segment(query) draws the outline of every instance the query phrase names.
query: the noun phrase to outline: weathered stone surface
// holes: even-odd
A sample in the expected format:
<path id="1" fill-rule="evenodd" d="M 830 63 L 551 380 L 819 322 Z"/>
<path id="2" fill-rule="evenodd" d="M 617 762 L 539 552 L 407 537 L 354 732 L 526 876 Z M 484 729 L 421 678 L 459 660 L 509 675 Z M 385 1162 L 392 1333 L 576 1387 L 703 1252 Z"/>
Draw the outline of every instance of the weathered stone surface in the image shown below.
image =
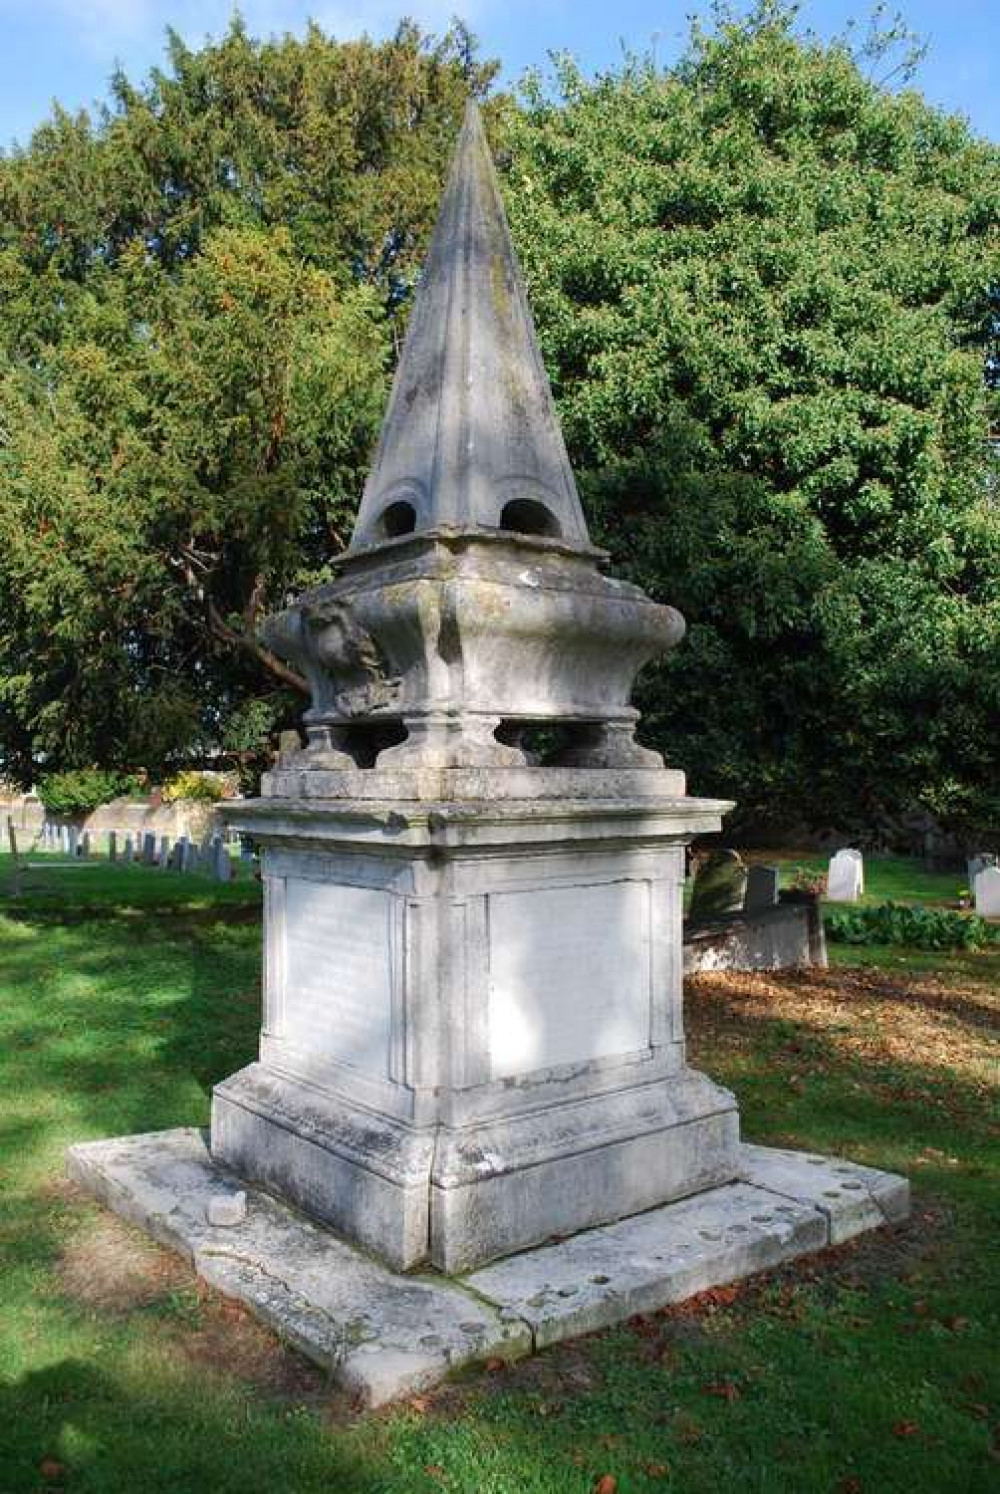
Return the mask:
<path id="1" fill-rule="evenodd" d="M 993 918 L 1000 917 L 1000 868 L 987 865 L 977 875 L 974 886 L 976 912 L 982 917 Z"/>
<path id="2" fill-rule="evenodd" d="M 531 1325 L 537 1347 L 606 1327 L 640 1312 L 649 1312 L 723 1282 L 730 1282 L 825 1246 L 828 1238 L 825 1218 L 811 1205 L 779 1201 L 755 1187 L 735 1182 L 487 1267 L 466 1278 L 478 1293 L 518 1314 Z"/>
<path id="3" fill-rule="evenodd" d="M 234 807 L 230 819 L 264 846 L 267 966 L 261 1062 L 217 1086 L 213 1108 L 212 1151 L 241 1175 L 270 1187 L 405 1270 L 429 1258 L 444 1271 L 455 1272 L 548 1238 L 638 1211 L 734 1177 L 738 1121 L 733 1095 L 683 1065 L 679 913 L 681 845 L 697 828 L 717 826 L 722 805 L 683 799 L 432 805 L 265 800 Z"/>
<path id="4" fill-rule="evenodd" d="M 457 1284 L 396 1275 L 265 1194 L 250 1189 L 245 1221 L 222 1228 L 208 1224 L 208 1209 L 232 1194 L 234 1179 L 211 1160 L 202 1134 L 195 1130 L 179 1130 L 78 1145 L 68 1152 L 69 1174 L 124 1217 L 146 1228 L 158 1241 L 181 1252 L 210 1285 L 245 1302 L 266 1323 L 313 1360 L 331 1370 L 336 1380 L 369 1406 L 428 1387 L 458 1366 L 492 1356 L 515 1357 L 531 1349 L 531 1332 L 521 1320 L 507 1316 Z"/>
<path id="5" fill-rule="evenodd" d="M 720 849 L 710 853 L 698 868 L 694 880 L 688 918 L 692 925 L 709 921 L 730 914 L 740 912 L 743 908 L 747 884 L 747 869 L 736 850 Z"/>
<path id="6" fill-rule="evenodd" d="M 865 1230 L 904 1219 L 909 1211 L 909 1183 L 905 1178 L 844 1160 L 786 1150 L 747 1145 L 743 1149 L 748 1176 L 754 1184 L 791 1201 L 810 1204 L 826 1216 L 829 1226 L 829 1243 L 838 1244 Z"/>
<path id="7" fill-rule="evenodd" d="M 872 1227 L 904 1218 L 909 1204 L 905 1180 L 848 1163 L 749 1146 L 740 1154 L 744 1179 L 495 1263 L 458 1280 L 397 1275 L 264 1193 L 250 1189 L 244 1219 L 213 1227 L 208 1218 L 233 1197 L 234 1177 L 210 1158 L 201 1132 L 187 1129 L 78 1145 L 67 1156 L 69 1174 L 118 1212 L 185 1256 L 211 1286 L 244 1302 L 284 1339 L 323 1366 L 364 1404 L 373 1405 L 432 1386 L 454 1368 L 496 1356 L 510 1358 L 681 1300 L 690 1294 L 764 1270 Z"/>
<path id="8" fill-rule="evenodd" d="M 821 916 L 816 902 L 803 900 L 781 903 L 753 914 L 745 912 L 685 930 L 684 975 L 723 970 L 760 970 L 817 967 L 827 968 L 827 952 Z"/>
<path id="9" fill-rule="evenodd" d="M 248 1210 L 246 1190 L 239 1189 L 227 1194 L 210 1196 L 206 1206 L 206 1216 L 208 1224 L 214 1227 L 233 1227 L 240 1224 L 246 1219 Z"/>
<path id="10" fill-rule="evenodd" d="M 856 902 L 864 892 L 863 858 L 860 851 L 848 848 L 837 852 L 830 860 L 827 881 L 827 900 L 837 902 Z"/>
<path id="11" fill-rule="evenodd" d="M 755 863 L 748 866 L 743 908 L 746 913 L 758 913 L 778 905 L 780 874 L 778 867 Z"/>

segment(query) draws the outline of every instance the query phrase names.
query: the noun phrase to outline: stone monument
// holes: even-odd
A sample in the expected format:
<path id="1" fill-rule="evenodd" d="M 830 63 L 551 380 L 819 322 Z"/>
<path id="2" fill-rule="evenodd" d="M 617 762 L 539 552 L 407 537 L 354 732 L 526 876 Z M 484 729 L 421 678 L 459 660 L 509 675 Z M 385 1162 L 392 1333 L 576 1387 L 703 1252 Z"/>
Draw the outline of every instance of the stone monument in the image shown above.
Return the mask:
<path id="1" fill-rule="evenodd" d="M 847 1162 L 740 1144 L 734 1097 L 686 1064 L 681 999 L 683 857 L 691 837 L 718 829 L 728 804 L 687 797 L 683 775 L 637 744 L 630 692 L 637 669 L 681 640 L 680 615 L 603 573 L 604 556 L 589 543 L 475 106 L 469 107 L 354 537 L 335 578 L 268 622 L 268 644 L 303 671 L 312 688 L 305 747 L 290 733 L 258 800 L 230 805 L 225 820 L 259 846 L 265 898 L 264 1016 L 258 1061 L 215 1087 L 210 1140 L 191 1128 L 78 1144 L 67 1156 L 71 1176 L 192 1261 L 204 1280 L 248 1305 L 368 1405 L 430 1385 L 465 1362 L 518 1354 L 661 1306 L 906 1215 L 906 1180 Z"/>
<path id="2" fill-rule="evenodd" d="M 682 849 L 694 835 L 718 829 L 728 804 L 686 797 L 684 776 L 636 742 L 631 690 L 638 668 L 682 639 L 681 615 L 602 571 L 606 556 L 590 544 L 477 112 L 469 107 L 352 540 L 334 579 L 266 623 L 267 645 L 305 674 L 312 689 L 305 750 L 285 752 L 258 799 L 227 809 L 226 821 L 260 846 L 266 902 L 266 992 L 259 1061 L 214 1089 L 212 1155 L 403 1269 L 428 1260 L 449 1273 L 733 1179 L 738 1173 L 738 1120 L 734 1097 L 685 1063 L 681 1002 Z"/>

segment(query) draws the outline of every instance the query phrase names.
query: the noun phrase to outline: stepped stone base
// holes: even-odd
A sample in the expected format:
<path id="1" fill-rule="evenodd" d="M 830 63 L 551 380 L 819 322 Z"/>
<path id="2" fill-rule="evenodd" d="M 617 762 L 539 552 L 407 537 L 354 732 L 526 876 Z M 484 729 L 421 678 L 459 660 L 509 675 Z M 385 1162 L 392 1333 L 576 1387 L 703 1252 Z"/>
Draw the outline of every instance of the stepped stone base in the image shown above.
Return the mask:
<path id="1" fill-rule="evenodd" d="M 243 1189 L 240 1180 L 213 1160 L 202 1132 L 182 1129 L 76 1145 L 68 1151 L 68 1174 L 119 1214 L 186 1257 L 208 1284 L 248 1305 L 277 1334 L 331 1373 L 336 1381 L 368 1407 L 427 1388 L 463 1365 L 495 1357 L 512 1358 L 683 1299 L 699 1291 L 736 1280 L 907 1216 L 910 1190 L 906 1179 L 841 1160 L 748 1145 L 740 1149 L 742 1180 L 499 1261 L 460 1278 L 396 1273 L 259 1189 L 247 1188 L 247 1215 L 235 1226 L 209 1225 L 209 1204 Z"/>

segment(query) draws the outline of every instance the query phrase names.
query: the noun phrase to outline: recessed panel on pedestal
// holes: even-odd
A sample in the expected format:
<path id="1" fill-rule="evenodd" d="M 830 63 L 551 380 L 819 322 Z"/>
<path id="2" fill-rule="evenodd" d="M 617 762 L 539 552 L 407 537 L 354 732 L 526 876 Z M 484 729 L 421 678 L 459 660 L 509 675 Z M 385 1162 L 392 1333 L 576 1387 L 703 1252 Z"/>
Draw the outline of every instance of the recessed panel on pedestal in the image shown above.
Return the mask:
<path id="1" fill-rule="evenodd" d="M 651 1016 L 650 891 L 648 883 L 625 881 L 587 886 L 498 893 L 489 896 L 489 1044 L 491 1076 L 496 1079 L 563 1065 L 637 1052 L 649 1045 Z"/>
<path id="2" fill-rule="evenodd" d="M 384 891 L 288 877 L 285 888 L 285 938 L 284 983 L 281 1004 L 281 1037 L 311 1057 L 326 1057 L 378 1078 L 389 1075 L 392 1010 L 392 964 L 390 898 Z"/>

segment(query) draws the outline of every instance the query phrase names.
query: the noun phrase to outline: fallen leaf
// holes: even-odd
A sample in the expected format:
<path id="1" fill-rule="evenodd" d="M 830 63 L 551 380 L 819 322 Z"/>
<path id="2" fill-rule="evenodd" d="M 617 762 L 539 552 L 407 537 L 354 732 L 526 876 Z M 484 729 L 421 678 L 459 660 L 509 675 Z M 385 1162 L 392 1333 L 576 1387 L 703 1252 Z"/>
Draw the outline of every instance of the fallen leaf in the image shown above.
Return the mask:
<path id="1" fill-rule="evenodd" d="M 837 1494 L 862 1494 L 862 1487 L 860 1479 L 855 1476 L 847 1476 L 840 1481 L 837 1487 Z"/>
<path id="2" fill-rule="evenodd" d="M 407 1404 L 416 1414 L 421 1415 L 425 1414 L 429 1408 L 430 1404 L 430 1398 L 425 1396 L 416 1395 L 409 1398 Z"/>
<path id="3" fill-rule="evenodd" d="M 617 1488 L 617 1480 L 612 1474 L 604 1474 L 598 1478 L 593 1487 L 593 1494 L 616 1494 Z"/>
<path id="4" fill-rule="evenodd" d="M 655 1478 L 660 1478 L 667 1477 L 669 1473 L 669 1466 L 664 1463 L 659 1463 L 652 1462 L 643 1464 L 643 1471 L 648 1477 Z"/>
<path id="5" fill-rule="evenodd" d="M 424 1472 L 433 1478 L 440 1480 L 446 1478 L 445 1469 L 440 1465 L 434 1464 L 424 1465 Z"/>
<path id="6" fill-rule="evenodd" d="M 910 1421 L 903 1420 L 895 1424 L 892 1428 L 893 1435 L 899 1438 L 908 1438 L 917 1435 L 920 1431 L 919 1425 Z"/>
<path id="7" fill-rule="evenodd" d="M 501 1358 L 498 1357 L 487 1359 L 485 1367 L 488 1373 L 498 1373 L 506 1368 L 506 1361 Z"/>
<path id="8" fill-rule="evenodd" d="M 719 1382 L 703 1386 L 704 1393 L 723 1399 L 730 1403 L 740 1399 L 740 1392 L 737 1386 L 730 1382 Z"/>
<path id="9" fill-rule="evenodd" d="M 43 1479 L 50 1481 L 63 1477 L 67 1471 L 67 1467 L 54 1458 L 44 1457 L 39 1465 L 39 1471 Z"/>

